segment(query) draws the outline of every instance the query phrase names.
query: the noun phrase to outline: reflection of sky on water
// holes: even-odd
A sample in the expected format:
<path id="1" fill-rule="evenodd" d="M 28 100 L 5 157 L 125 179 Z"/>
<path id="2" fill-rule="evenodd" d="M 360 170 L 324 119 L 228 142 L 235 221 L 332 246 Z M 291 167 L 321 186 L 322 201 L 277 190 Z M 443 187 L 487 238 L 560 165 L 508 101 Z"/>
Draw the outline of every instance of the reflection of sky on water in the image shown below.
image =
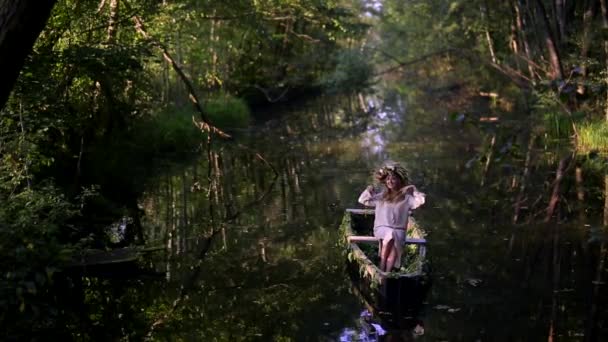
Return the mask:
<path id="1" fill-rule="evenodd" d="M 392 99 L 380 99 L 372 95 L 367 100 L 368 111 L 371 117 L 367 131 L 363 133 L 361 144 L 363 151 L 371 157 L 375 157 L 381 159 L 390 159 L 386 148 L 389 141 L 386 134 L 389 127 L 397 126 L 401 125 L 403 121 L 402 114 L 405 110 L 404 104 L 401 98 L 397 96 Z"/>
<path id="2" fill-rule="evenodd" d="M 380 12 L 382 9 L 382 1 L 380 0 L 369 0 L 364 2 L 364 9 L 365 7 L 364 16 L 370 17 L 374 15 L 374 13 Z"/>
<path id="3" fill-rule="evenodd" d="M 360 341 L 369 342 L 374 342 L 379 341 L 380 337 L 386 334 L 386 332 L 381 325 L 372 321 L 372 314 L 367 310 L 363 310 L 360 315 L 360 325 L 359 329 L 351 328 L 344 328 L 340 335 L 339 341 L 342 342 Z"/>

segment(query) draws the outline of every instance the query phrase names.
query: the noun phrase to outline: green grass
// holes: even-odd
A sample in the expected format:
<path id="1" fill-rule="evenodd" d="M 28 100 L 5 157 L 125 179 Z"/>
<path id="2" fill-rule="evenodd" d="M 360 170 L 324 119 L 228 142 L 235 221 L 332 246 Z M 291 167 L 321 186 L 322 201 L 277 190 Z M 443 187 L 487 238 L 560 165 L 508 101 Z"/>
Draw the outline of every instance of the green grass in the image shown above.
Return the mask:
<path id="1" fill-rule="evenodd" d="M 222 129 L 241 128 L 247 127 L 251 121 L 251 115 L 248 107 L 244 100 L 225 94 L 218 94 L 207 100 L 204 104 L 204 109 L 208 114 L 212 124 Z"/>
<path id="2" fill-rule="evenodd" d="M 193 150 L 199 143 L 205 139 L 205 133 L 196 128 L 192 121 L 193 117 L 197 119 L 201 116 L 190 108 L 183 108 L 167 107 L 155 113 L 150 117 L 139 122 L 133 129 L 133 144 L 140 146 L 145 146 L 147 150 L 159 153 L 175 152 L 180 151 L 184 152 Z M 251 120 L 251 115 L 247 104 L 241 99 L 225 94 L 217 94 L 204 102 L 204 109 L 212 124 L 224 130 L 247 127 Z"/>
<path id="3" fill-rule="evenodd" d="M 547 134 L 551 137 L 555 139 L 565 139 L 571 137 L 573 133 L 572 128 L 572 123 L 570 118 L 565 114 L 559 111 L 555 111 L 547 110 L 542 114 L 543 127 L 545 127 Z"/>
<path id="4" fill-rule="evenodd" d="M 597 151 L 604 153 L 608 153 L 608 122 L 601 121 L 599 122 L 585 123 L 578 127 L 577 149 L 582 152 Z"/>
<path id="5" fill-rule="evenodd" d="M 174 109 L 167 109 L 157 113 L 150 118 L 141 122 L 135 127 L 133 135 L 133 143 L 140 147 L 144 147 L 149 151 L 153 151 L 157 153 L 161 153 L 181 151 L 191 151 L 203 140 L 203 136 L 199 129 L 195 127 L 192 121 L 192 113 L 187 111 Z"/>

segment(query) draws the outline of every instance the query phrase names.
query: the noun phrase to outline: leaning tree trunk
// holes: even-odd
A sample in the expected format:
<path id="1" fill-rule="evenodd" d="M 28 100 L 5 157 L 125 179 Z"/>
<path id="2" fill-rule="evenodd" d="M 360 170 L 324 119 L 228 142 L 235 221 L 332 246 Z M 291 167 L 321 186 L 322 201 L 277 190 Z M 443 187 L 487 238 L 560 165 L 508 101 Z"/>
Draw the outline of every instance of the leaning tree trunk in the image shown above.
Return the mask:
<path id="1" fill-rule="evenodd" d="M 490 31 L 490 25 L 489 10 L 488 6 L 485 1 L 480 7 L 481 18 L 484 22 L 485 26 L 485 37 L 488 45 L 488 49 L 491 57 L 492 63 L 497 63 L 498 61 L 496 57 L 493 40 Z"/>
<path id="2" fill-rule="evenodd" d="M 4 107 L 21 69 L 36 40 L 46 24 L 56 0 L 0 0 L 0 73 L 3 75 L 0 83 L 0 109 Z"/>
<path id="3" fill-rule="evenodd" d="M 544 25 L 545 31 L 545 44 L 548 51 L 551 68 L 552 69 L 551 74 L 551 79 L 563 79 L 563 74 L 564 74 L 560 56 L 556 41 L 555 35 L 552 29 L 544 6 L 541 0 L 536 0 L 537 5 L 541 19 Z"/>
<path id="4" fill-rule="evenodd" d="M 523 47 L 530 77 L 530 79 L 534 81 L 535 79 L 534 65 L 529 43 L 528 39 L 527 28 L 528 27 L 527 22 L 523 16 L 522 10 L 520 5 L 519 0 L 514 0 L 513 5 L 515 13 L 515 21 L 519 37 L 519 38 Z"/>

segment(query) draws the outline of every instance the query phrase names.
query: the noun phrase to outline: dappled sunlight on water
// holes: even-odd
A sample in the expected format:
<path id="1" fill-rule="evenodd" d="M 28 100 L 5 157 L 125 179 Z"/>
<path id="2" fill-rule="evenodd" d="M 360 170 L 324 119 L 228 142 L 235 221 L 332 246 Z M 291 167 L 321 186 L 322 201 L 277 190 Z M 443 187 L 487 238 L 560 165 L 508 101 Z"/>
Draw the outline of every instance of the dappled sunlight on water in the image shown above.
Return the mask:
<path id="1" fill-rule="evenodd" d="M 425 339 L 430 340 L 491 340 L 497 336 L 516 340 L 545 339 L 551 326 L 559 338 L 575 339 L 585 333 L 591 316 L 599 334 L 604 334 L 606 294 L 593 290 L 599 242 L 589 243 L 591 219 L 564 224 L 508 224 L 512 208 L 508 194 L 496 191 L 512 180 L 502 168 L 487 176 L 486 187 L 479 186 L 484 172 L 483 158 L 469 166 L 468 160 L 483 153 L 483 139 L 462 141 L 457 137 L 462 128 L 459 122 L 442 121 L 436 135 L 429 137 L 428 131 L 420 129 L 432 116 L 443 117 L 445 112 L 425 102 L 426 121 L 421 122 L 409 116 L 420 109 L 404 105 L 398 95 L 383 97 L 375 94 L 367 112 L 349 109 L 355 100 L 325 98 L 290 111 L 275 113 L 276 119 L 263 123 L 245 138 L 277 168 L 277 175 L 249 154 L 226 145 L 216 148 L 212 178 L 208 181 L 206 157 L 189 166 L 167 169 L 140 201 L 145 209 L 148 240 L 162 240 L 170 247 L 165 270 L 170 283 L 158 286 L 153 298 L 141 297 L 140 305 L 154 307 L 170 306 L 184 286 L 192 286 L 176 314 L 157 333 L 159 337 L 209 337 L 271 340 L 275 339 L 364 341 Z M 387 159 L 403 162 L 412 172 L 414 182 L 427 196 L 427 203 L 414 214 L 426 230 L 433 277 L 432 289 L 417 317 L 388 318 L 368 310 L 366 303 L 353 291 L 337 229 L 344 209 L 357 206 L 358 193 L 372 181 L 371 170 Z M 202 264 L 197 261 L 202 243 L 212 227 L 236 212 L 239 218 L 222 226 Z M 218 198 L 207 198 L 209 186 L 219 187 Z M 592 300 L 598 305 L 594 314 L 586 303 Z M 214 206 L 215 218 L 209 216 L 209 205 Z M 193 279 L 193 269 L 202 271 Z M 266 197 L 256 202 L 268 190 Z"/>

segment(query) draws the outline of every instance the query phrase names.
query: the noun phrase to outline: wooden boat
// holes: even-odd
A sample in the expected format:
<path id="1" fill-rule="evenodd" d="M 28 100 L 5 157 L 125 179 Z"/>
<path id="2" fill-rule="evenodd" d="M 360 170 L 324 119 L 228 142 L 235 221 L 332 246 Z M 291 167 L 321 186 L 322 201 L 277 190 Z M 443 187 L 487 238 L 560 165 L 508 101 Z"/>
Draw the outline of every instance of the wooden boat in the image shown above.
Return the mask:
<path id="1" fill-rule="evenodd" d="M 366 209 L 347 209 L 340 228 L 344 236 L 350 272 L 361 293 L 377 310 L 401 313 L 419 309 L 430 286 L 430 276 L 429 267 L 426 256 L 426 242 L 423 231 L 415 221 L 411 219 L 400 269 L 392 272 L 381 271 L 377 265 L 381 246 L 381 240 L 372 236 L 374 216 L 374 210 Z"/>

